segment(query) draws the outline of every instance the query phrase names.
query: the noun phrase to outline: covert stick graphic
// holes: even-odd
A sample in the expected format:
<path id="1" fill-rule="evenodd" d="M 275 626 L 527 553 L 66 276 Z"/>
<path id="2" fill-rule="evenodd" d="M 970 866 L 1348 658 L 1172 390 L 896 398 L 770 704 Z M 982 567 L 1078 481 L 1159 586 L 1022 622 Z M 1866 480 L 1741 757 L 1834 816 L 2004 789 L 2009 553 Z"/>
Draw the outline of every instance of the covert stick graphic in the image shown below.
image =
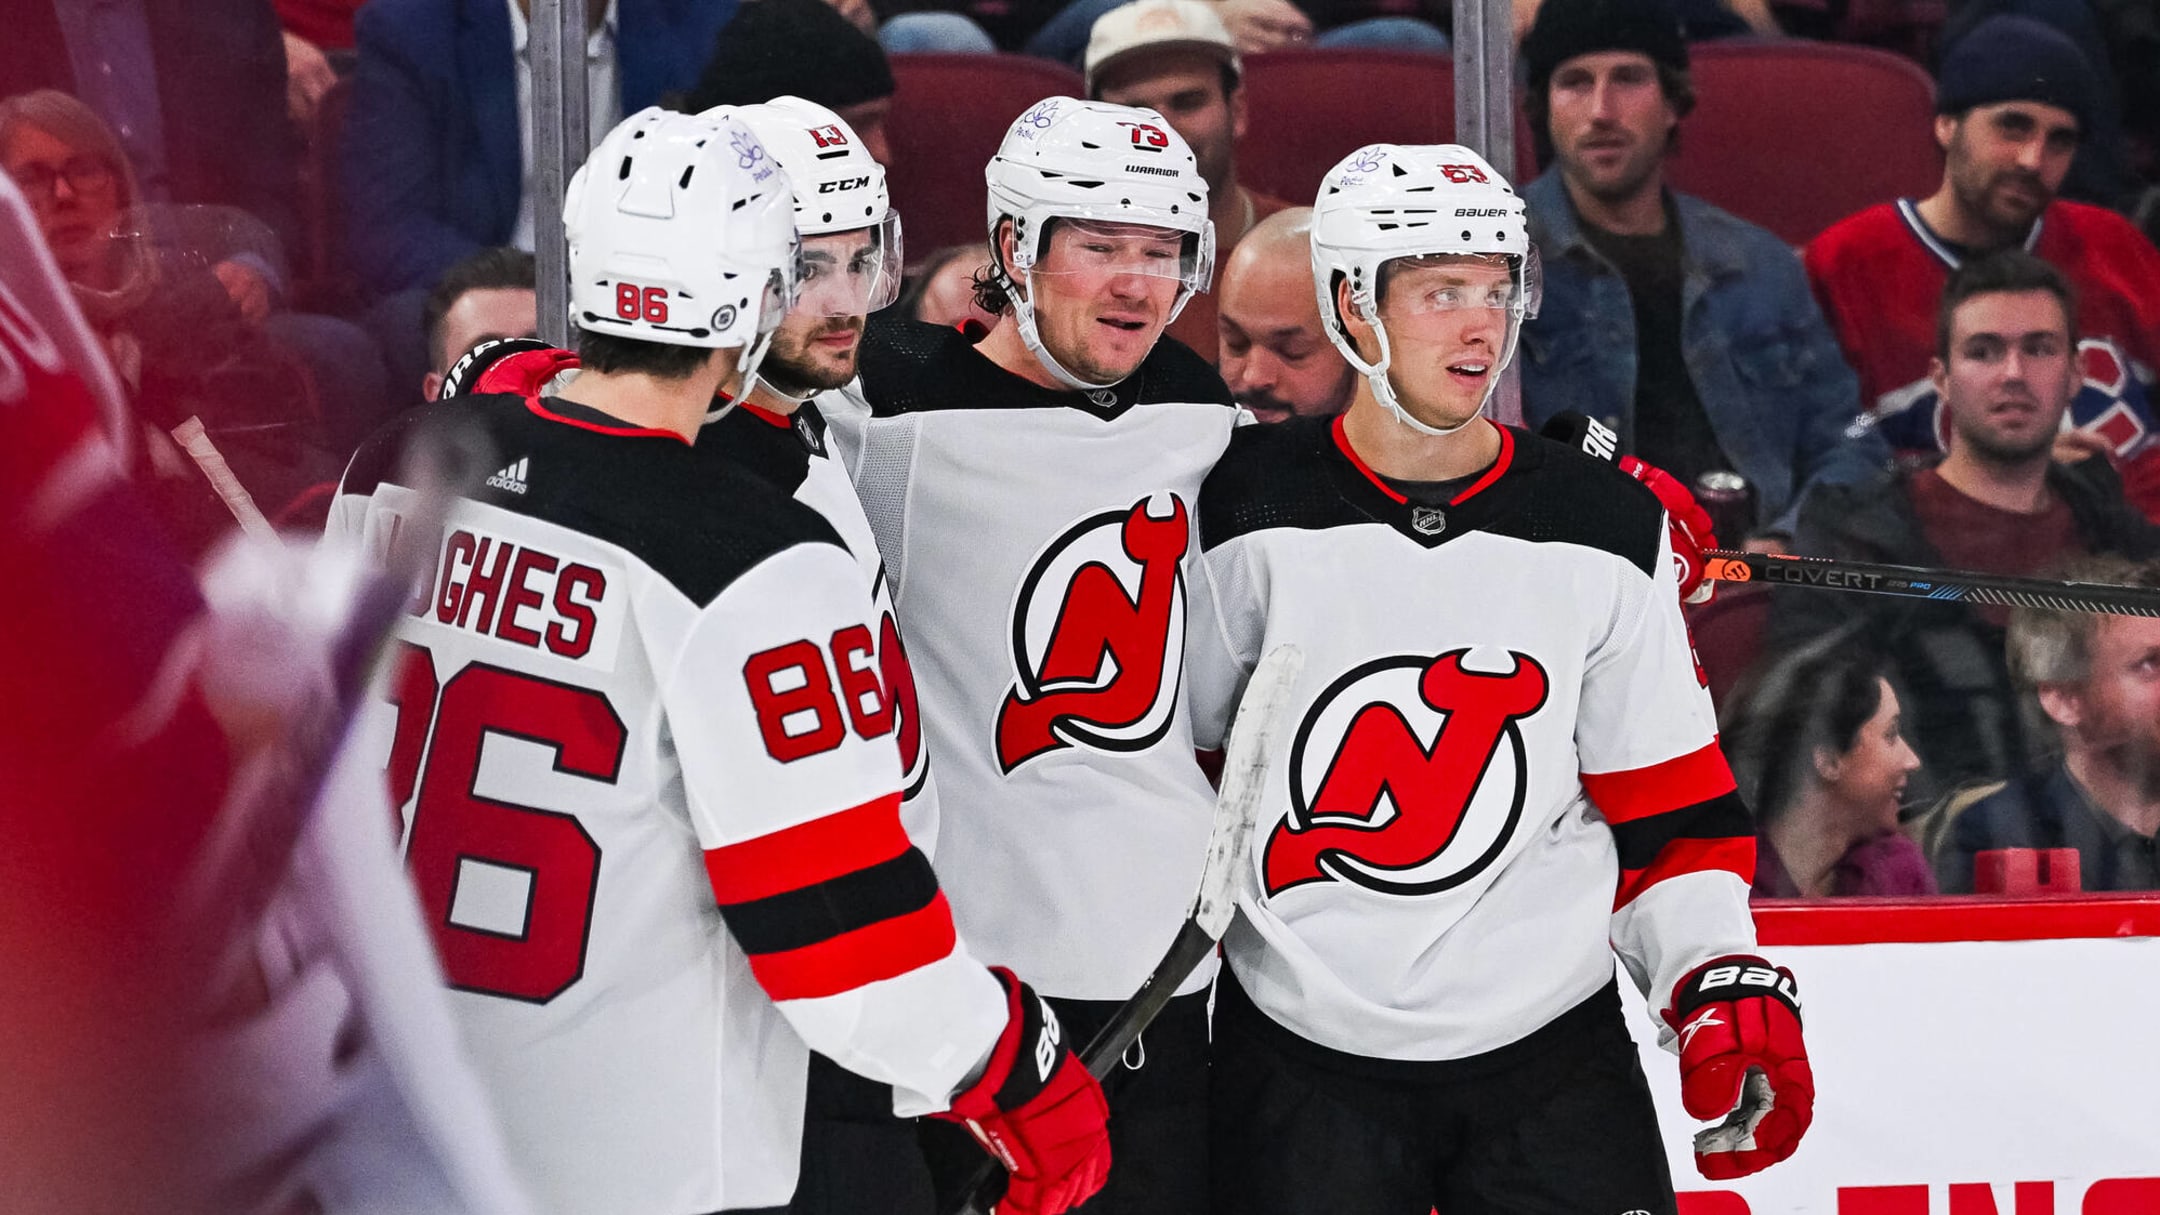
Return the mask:
<path id="1" fill-rule="evenodd" d="M 1714 550 L 1704 552 L 1707 578 L 1728 583 L 1756 582 L 1783 587 L 1796 586 L 1928 600 L 2138 616 L 2160 616 L 2160 589 L 2045 579 L 1822 558 Z"/>

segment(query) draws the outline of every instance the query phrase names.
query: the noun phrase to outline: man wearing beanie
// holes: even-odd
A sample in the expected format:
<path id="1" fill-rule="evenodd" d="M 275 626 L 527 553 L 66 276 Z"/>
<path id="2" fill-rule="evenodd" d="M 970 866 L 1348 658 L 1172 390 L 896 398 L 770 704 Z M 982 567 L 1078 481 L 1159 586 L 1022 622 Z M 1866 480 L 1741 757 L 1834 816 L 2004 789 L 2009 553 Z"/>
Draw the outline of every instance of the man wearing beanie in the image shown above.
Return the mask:
<path id="1" fill-rule="evenodd" d="M 2078 385 L 2070 405 L 2071 426 L 2056 444 L 2058 460 L 2106 452 L 2120 464 L 2129 496 L 2148 516 L 2160 520 L 2160 425 L 2153 410 L 2154 368 L 2160 365 L 2160 251 L 2114 212 L 2057 197 L 2073 157 L 2099 109 L 2091 67 L 2071 40 L 2048 25 L 2018 15 L 1988 18 L 1948 49 L 1940 70 L 1934 131 L 1947 156 L 1942 182 L 1932 196 L 1876 205 L 1834 225 L 1808 244 L 1803 257 L 1814 291 L 1860 380 L 1863 397 L 1892 445 L 1907 453 L 1943 451 L 1947 433 L 1928 369 L 1936 347 L 1936 307 L 1950 272 L 1978 253 L 2020 246 L 2060 269 L 2075 288 Z"/>
<path id="2" fill-rule="evenodd" d="M 1706 474 L 1737 473 L 1752 486 L 1758 507 L 1758 547 L 1787 534 L 1800 495 L 1811 483 L 1861 480 L 1888 457 L 1879 439 L 1844 440 L 1859 406 L 1858 390 L 1789 247 L 1772 234 L 1698 199 L 1666 189 L 1662 166 L 1694 101 L 1680 21 L 1666 0 L 1545 0 L 1521 48 L 1528 67 L 1527 111 L 1547 171 L 1524 189 L 1532 240 L 1543 256 L 1545 301 L 1522 333 L 1524 411 L 1533 426 L 1569 409 L 1600 420 L 1620 436 L 1623 449 L 1693 485 Z"/>
<path id="3" fill-rule="evenodd" d="M 885 53 L 874 38 L 862 32 L 824 0 L 756 0 L 744 4 L 720 32 L 707 63 L 682 108 L 699 114 L 719 105 L 755 105 L 784 96 L 798 97 L 833 110 L 843 118 L 875 160 L 889 167 L 891 160 L 885 128 L 896 86 Z"/>

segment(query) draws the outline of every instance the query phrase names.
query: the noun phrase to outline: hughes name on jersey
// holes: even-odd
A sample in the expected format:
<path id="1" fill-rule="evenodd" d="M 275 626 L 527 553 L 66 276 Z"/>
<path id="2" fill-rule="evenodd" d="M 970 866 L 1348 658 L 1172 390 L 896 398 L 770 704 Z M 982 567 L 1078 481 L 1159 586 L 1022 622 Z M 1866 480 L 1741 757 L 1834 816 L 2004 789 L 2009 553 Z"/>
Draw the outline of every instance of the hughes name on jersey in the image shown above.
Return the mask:
<path id="1" fill-rule="evenodd" d="M 1710 699 L 1698 680 L 1678 604 L 1663 514 L 1652 494 L 1612 467 L 1522 431 L 1504 428 L 1498 462 L 1443 501 L 1414 502 L 1370 473 L 1350 449 L 1338 419 L 1242 430 L 1201 491 L 1205 577 L 1195 602 L 1190 664 L 1196 742 L 1219 746 L 1255 661 L 1280 642 L 1302 646 L 1307 661 L 1293 698 L 1291 747 L 1269 767 L 1252 845 L 1254 871 L 1224 956 L 1257 1007 L 1306 1039 L 1349 1054 L 1397 1060 L 1445 1060 L 1481 1054 L 1522 1038 L 1612 982 L 1614 951 L 1660 1007 L 1690 965 L 1754 948 L 1746 899 L 1755 845 L 1718 744 Z"/>
<path id="2" fill-rule="evenodd" d="M 913 675 L 892 604 L 886 569 L 847 469 L 840 458 L 821 410 L 839 394 L 825 392 L 785 417 L 742 401 L 706 424 L 699 437 L 696 450 L 748 469 L 825 518 L 862 569 L 877 618 L 874 652 L 852 653 L 842 660 L 855 666 L 876 668 L 890 699 L 904 774 L 902 816 L 910 837 L 926 855 L 933 855 L 937 829 L 937 797 L 922 729 Z"/>
<path id="3" fill-rule="evenodd" d="M 1947 445 L 1948 421 L 1940 409 L 1928 370 L 1937 345 L 1936 312 L 1948 275 L 1968 254 L 1929 229 L 1911 199 L 1869 208 L 1833 226 L 1805 247 L 1804 260 L 1811 283 L 1841 346 L 1860 379 L 1864 404 L 1877 415 L 1891 445 L 1907 450 L 1939 450 Z M 2089 205 L 2057 200 L 2036 220 L 2025 247 L 2066 274 L 2076 290 L 2079 382 L 2070 404 L 2070 423 L 2101 436 L 2120 460 L 2129 496 L 2149 515 L 2160 517 L 2160 423 L 2154 410 L 2155 368 L 2160 366 L 2160 252 L 2120 215 Z"/>
<path id="4" fill-rule="evenodd" d="M 823 519 L 752 475 L 699 457 L 677 435 L 637 429 L 565 401 L 482 395 L 419 413 L 477 418 L 505 465 L 430 538 L 435 572 L 399 629 L 381 701 L 359 723 L 407 820 L 406 860 L 437 941 L 461 1026 L 519 1162 L 546 1210 L 663 1214 L 782 1205 L 794 1191 L 808 1045 L 863 1074 L 894 1084 L 920 1111 L 942 1107 L 1006 1024 L 999 983 L 964 952 L 927 862 L 901 829 L 893 717 L 878 672 L 863 661 L 876 627 L 858 566 Z M 402 435 L 394 427 L 354 457 L 331 520 L 377 546 L 417 541 L 399 533 L 413 496 L 390 472 Z"/>
<path id="5" fill-rule="evenodd" d="M 1218 377 L 1186 348 L 1165 341 L 1118 386 L 1085 393 L 1047 390 L 997 367 L 957 331 L 909 323 L 871 327 L 860 367 L 869 413 L 830 416 L 857 456 L 856 487 L 879 543 L 908 636 L 930 750 L 937 758 L 941 821 L 937 863 L 970 946 L 989 962 L 1007 965 L 1048 996 L 1121 1001 L 1136 989 L 1174 935 L 1199 874 L 1214 796 L 1193 757 L 1183 683 L 1185 630 L 1199 486 L 1238 418 Z"/>

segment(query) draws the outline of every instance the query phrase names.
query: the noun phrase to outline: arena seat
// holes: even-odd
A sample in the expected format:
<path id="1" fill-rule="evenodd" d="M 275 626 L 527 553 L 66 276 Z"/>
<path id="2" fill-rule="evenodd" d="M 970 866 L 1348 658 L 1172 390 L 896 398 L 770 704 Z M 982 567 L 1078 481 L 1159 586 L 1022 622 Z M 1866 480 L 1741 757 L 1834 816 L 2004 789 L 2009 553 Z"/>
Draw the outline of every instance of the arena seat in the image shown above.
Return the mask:
<path id="1" fill-rule="evenodd" d="M 1246 57 L 1244 62 L 1248 131 L 1239 146 L 1239 178 L 1246 186 L 1297 204 L 1309 205 L 1325 172 L 1351 151 L 1373 142 L 1444 143 L 1455 140 L 1454 71 L 1449 58 L 1413 52 L 1319 48 Z M 1512 170 L 1518 184 L 1535 174 L 1529 131 L 1518 109 L 1516 115 L 1516 163 Z"/>
<path id="2" fill-rule="evenodd" d="M 1888 52 L 1865 47 L 1793 41 L 1728 40 L 1691 45 L 1691 70 L 1699 105 L 1683 123 L 1679 151 L 1666 162 L 1670 184 L 1763 226 L 1793 245 L 1803 244 L 1832 223 L 1867 206 L 1902 196 L 1926 196 L 1940 183 L 1942 159 L 1933 137 L 1933 82 L 1917 64 Z"/>
<path id="3" fill-rule="evenodd" d="M 1696 655 L 1714 703 L 1722 710 L 1728 695 L 1761 655 L 1771 604 L 1769 587 L 1758 584 L 1721 584 L 1710 602 L 1686 609 L 1687 620 Z"/>
<path id="4" fill-rule="evenodd" d="M 978 244 L 985 238 L 985 168 L 1013 120 L 1037 100 L 1056 95 L 1081 96 L 1083 79 L 1069 67 L 1051 61 L 1011 54 L 901 54 L 890 57 L 896 87 L 887 132 L 891 148 L 888 180 L 894 204 L 902 214 L 904 239 L 911 263 L 948 244 Z"/>

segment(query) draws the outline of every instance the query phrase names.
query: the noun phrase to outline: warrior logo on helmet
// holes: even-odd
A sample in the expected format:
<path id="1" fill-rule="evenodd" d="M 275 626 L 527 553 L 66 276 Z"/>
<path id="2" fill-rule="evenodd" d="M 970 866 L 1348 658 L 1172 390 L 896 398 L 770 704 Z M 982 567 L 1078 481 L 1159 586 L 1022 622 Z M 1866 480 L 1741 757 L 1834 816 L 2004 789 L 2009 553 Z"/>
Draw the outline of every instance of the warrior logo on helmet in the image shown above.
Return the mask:
<path id="1" fill-rule="evenodd" d="M 1384 894 L 1423 895 L 1453 889 L 1483 873 L 1497 861 L 1520 821 L 1527 793 L 1526 746 L 1518 723 L 1543 708 L 1550 687 L 1545 669 L 1530 655 L 1510 651 L 1511 669 L 1496 673 L 1465 666 L 1466 649 L 1436 656 L 1400 655 L 1377 659 L 1350 670 L 1320 694 L 1300 725 L 1288 767 L 1290 814 L 1272 829 L 1263 853 L 1263 883 L 1270 898 L 1306 883 L 1344 881 Z"/>
<path id="2" fill-rule="evenodd" d="M 1180 565 L 1191 541 L 1188 507 L 1177 495 L 1165 493 L 1080 520 L 1044 548 L 1022 582 L 1012 610 L 1012 638 L 1016 680 L 1000 707 L 995 729 L 995 752 L 1004 773 L 1043 755 L 1074 746 L 1115 753 L 1141 752 L 1162 740 L 1174 715 L 1182 669 L 1187 596 Z"/>

